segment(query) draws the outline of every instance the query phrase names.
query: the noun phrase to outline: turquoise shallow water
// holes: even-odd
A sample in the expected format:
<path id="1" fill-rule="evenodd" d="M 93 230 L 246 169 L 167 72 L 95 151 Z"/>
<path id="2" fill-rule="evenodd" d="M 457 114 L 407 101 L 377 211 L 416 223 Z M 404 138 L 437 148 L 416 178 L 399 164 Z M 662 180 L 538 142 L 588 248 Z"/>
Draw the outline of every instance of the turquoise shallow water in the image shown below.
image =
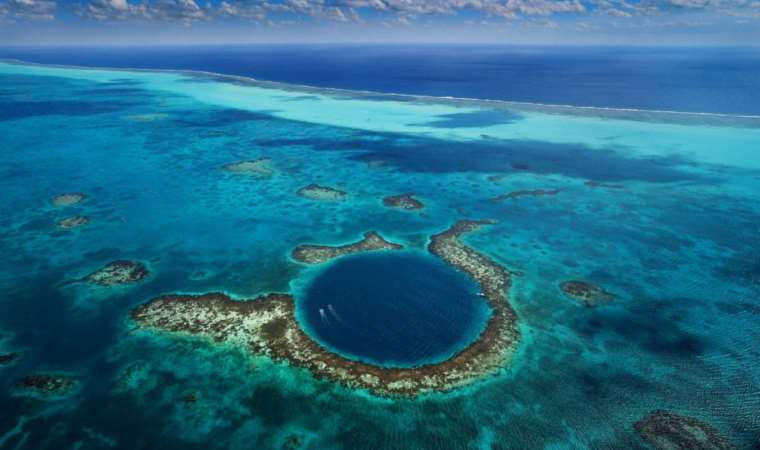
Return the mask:
<path id="1" fill-rule="evenodd" d="M 2 63 L 0 67 L 0 225 L 1 351 L 20 351 L 18 362 L 0 369 L 0 448 L 280 448 L 289 436 L 300 436 L 303 448 L 645 448 L 632 424 L 653 409 L 667 409 L 711 423 L 740 448 L 752 448 L 760 438 L 760 351 L 756 345 L 760 332 L 760 234 L 760 122 L 746 118 L 547 108 L 535 106 L 375 95 L 308 89 L 180 73 L 70 69 Z M 461 218 L 492 218 L 498 222 L 464 238 L 467 243 L 517 273 L 509 298 L 518 315 L 523 336 L 512 366 L 486 381 L 446 395 L 433 394 L 414 400 L 387 400 L 312 379 L 308 373 L 197 340 L 134 332 L 128 310 L 162 293 L 223 291 L 244 299 L 266 292 L 293 292 L 297 299 L 321 268 L 297 264 L 288 255 L 300 243 L 345 244 L 372 229 L 414 251 L 424 251 L 428 238 Z M 153 275 L 144 282 L 130 287 L 104 288 L 60 282 L 83 276 L 113 259 L 146 261 Z M 12 386 L 25 374 L 46 371 L 72 374 L 82 387 L 70 399 L 46 402 L 17 395 Z M 611 305 L 588 309 L 563 296 L 557 283 L 571 278 L 595 281 L 618 297 Z M 269 157 L 275 172 L 266 178 L 224 172 L 224 163 Z M 294 194 L 309 183 L 329 185 L 348 192 L 345 202 L 318 202 Z M 411 191 L 427 205 L 420 213 L 384 208 L 382 197 Z M 86 202 L 65 208 L 51 207 L 54 194 L 85 191 Z M 79 214 L 91 217 L 88 225 L 68 232 L 55 228 L 57 220 Z M 559 190 L 555 195 L 492 199 L 512 191 Z M 192 392 L 198 401 L 183 401 Z"/>

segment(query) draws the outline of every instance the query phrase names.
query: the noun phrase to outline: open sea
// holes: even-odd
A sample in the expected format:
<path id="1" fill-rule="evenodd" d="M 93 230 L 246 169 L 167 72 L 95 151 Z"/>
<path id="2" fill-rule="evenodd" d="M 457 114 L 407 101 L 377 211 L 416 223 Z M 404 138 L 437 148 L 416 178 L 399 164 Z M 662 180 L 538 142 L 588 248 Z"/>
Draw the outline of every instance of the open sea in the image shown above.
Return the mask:
<path id="1" fill-rule="evenodd" d="M 0 48 L 0 250 L 0 449 L 661 449 L 638 434 L 635 424 L 654 411 L 664 410 L 708 424 L 734 449 L 760 449 L 760 50 L 739 49 L 639 49 L 466 46 L 271 46 L 172 48 Z M 349 358 L 389 367 L 407 367 L 445 360 L 478 338 L 490 313 L 473 281 L 427 252 L 428 239 L 461 219 L 489 219 L 495 222 L 461 238 L 467 245 L 508 269 L 513 276 L 507 299 L 518 316 L 520 342 L 509 366 L 466 387 L 409 398 L 387 398 L 313 377 L 308 371 L 250 354 L 246 347 L 136 328 L 129 311 L 163 294 L 222 292 L 241 300 L 267 293 L 293 293 L 299 324 L 321 347 Z M 405 249 L 344 256 L 321 264 L 301 264 L 290 255 L 300 244 L 345 245 L 359 240 L 371 230 Z M 151 273 L 137 284 L 102 286 L 79 281 L 114 260 L 141 261 Z M 615 296 L 609 303 L 589 307 L 562 292 L 560 282 L 583 279 Z M 19 382 L 31 374 L 58 374 L 76 383 L 64 396 L 49 396 L 27 390 Z M 388 208 L 382 198 L 412 192 L 425 206 L 417 211 Z M 320 200 L 296 194 L 311 183 L 344 191 L 341 200 Z M 250 174 L 223 170 L 226 164 L 265 158 L 268 169 Z M 52 198 L 65 193 L 84 193 L 81 203 L 55 206 Z M 87 221 L 69 229 L 61 221 L 76 216 Z"/>

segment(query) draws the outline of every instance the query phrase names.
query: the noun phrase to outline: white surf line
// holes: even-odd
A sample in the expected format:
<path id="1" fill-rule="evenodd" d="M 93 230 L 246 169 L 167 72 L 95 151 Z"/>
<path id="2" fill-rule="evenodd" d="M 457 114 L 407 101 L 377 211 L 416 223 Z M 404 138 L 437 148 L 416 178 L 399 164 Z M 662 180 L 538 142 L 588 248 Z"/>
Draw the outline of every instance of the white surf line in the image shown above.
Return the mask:
<path id="1" fill-rule="evenodd" d="M 668 115 L 677 115 L 722 118 L 760 119 L 760 115 L 754 115 L 672 110 L 646 109 L 543 103 L 481 98 L 449 96 L 436 96 L 352 89 L 325 87 L 304 84 L 288 83 L 269 80 L 263 80 L 248 76 L 228 74 L 201 70 L 177 69 L 120 68 L 103 66 L 84 66 L 60 64 L 50 64 L 38 63 L 16 59 L 0 59 L 0 63 L 4 63 L 54 68 L 103 71 L 159 73 L 187 75 L 200 75 L 233 80 L 249 82 L 260 87 L 271 87 L 281 90 L 327 93 L 336 93 L 342 95 L 352 95 L 356 94 L 385 96 L 419 100 L 429 100 L 435 103 L 445 103 L 450 100 L 474 103 L 484 102 L 507 106 L 520 106 L 554 108 L 573 110 L 642 113 L 650 113 Z"/>

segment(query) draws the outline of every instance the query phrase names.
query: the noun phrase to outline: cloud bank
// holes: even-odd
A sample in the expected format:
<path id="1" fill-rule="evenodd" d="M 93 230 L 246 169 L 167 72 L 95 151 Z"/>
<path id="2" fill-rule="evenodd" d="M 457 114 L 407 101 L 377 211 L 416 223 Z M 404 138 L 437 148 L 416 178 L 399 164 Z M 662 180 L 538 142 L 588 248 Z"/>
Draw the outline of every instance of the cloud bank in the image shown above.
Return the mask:
<path id="1" fill-rule="evenodd" d="M 466 15 L 471 21 L 473 14 L 476 18 L 489 19 L 499 18 L 512 20 L 566 16 L 588 17 L 603 16 L 619 19 L 647 16 L 675 15 L 698 12 L 706 12 L 717 15 L 751 18 L 760 15 L 760 1 L 756 0 L 220 0 L 201 4 L 195 0 L 83 0 L 72 2 L 60 0 L 0 0 L 0 15 L 8 18 L 32 20 L 55 20 L 57 13 L 65 10 L 85 19 L 97 21 L 120 21 L 129 20 L 182 22 L 188 24 L 201 21 L 234 19 L 263 22 L 318 20 L 359 23 L 370 20 L 408 24 L 414 21 L 435 16 L 451 18 Z"/>
<path id="2" fill-rule="evenodd" d="M 494 30 L 534 28 L 582 33 L 617 30 L 617 36 L 623 37 L 631 30 L 646 32 L 657 29 L 692 30 L 693 35 L 732 34 L 734 26 L 743 27 L 743 36 L 735 40 L 745 44 L 749 36 L 760 37 L 760 23 L 760 0 L 0 0 L 0 23 L 9 28 L 16 27 L 16 35 L 24 35 L 23 24 L 60 23 L 76 31 L 96 27 L 115 27 L 128 35 L 127 25 L 132 24 L 135 35 L 150 27 L 200 27 L 217 30 L 220 35 L 233 29 L 270 30 L 302 30 L 330 27 L 333 36 L 341 37 L 338 26 L 351 27 L 350 40 L 382 30 L 405 30 L 387 36 L 407 36 L 413 31 L 424 38 L 427 30 L 436 29 L 439 37 L 455 41 L 461 40 L 462 36 L 444 30 L 466 31 L 473 30 L 483 35 Z M 26 32 L 26 41 L 34 39 Z M 238 33 L 245 41 L 246 33 Z"/>

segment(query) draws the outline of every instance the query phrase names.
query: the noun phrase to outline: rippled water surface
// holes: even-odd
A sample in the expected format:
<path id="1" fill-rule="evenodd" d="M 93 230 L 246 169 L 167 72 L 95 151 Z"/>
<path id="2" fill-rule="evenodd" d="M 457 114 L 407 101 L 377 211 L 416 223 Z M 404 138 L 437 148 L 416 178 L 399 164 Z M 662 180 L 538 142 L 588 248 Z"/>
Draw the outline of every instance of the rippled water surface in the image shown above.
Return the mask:
<path id="1" fill-rule="evenodd" d="M 0 448 L 279 448 L 291 444 L 313 449 L 480 448 L 646 448 L 632 425 L 651 411 L 665 409 L 709 423 L 740 449 L 752 449 L 760 438 L 760 159 L 760 121 L 751 118 L 548 108 L 497 102 L 472 102 L 307 89 L 190 73 L 75 69 L 6 63 L 0 65 L 0 293 L 0 354 L 16 352 L 19 358 L 0 367 Z M 300 303 L 314 279 L 334 269 L 342 279 L 386 274 L 340 268 L 357 255 L 318 266 L 301 265 L 289 257 L 293 248 L 304 243 L 345 245 L 372 229 L 425 259 L 429 237 L 463 218 L 496 220 L 463 240 L 513 273 L 509 299 L 519 318 L 522 337 L 514 361 L 499 374 L 465 389 L 413 399 L 384 399 L 311 378 L 308 372 L 249 355 L 245 350 L 195 339 L 135 331 L 128 311 L 162 293 L 223 291 L 243 299 L 267 292 L 292 292 Z M 69 282 L 119 258 L 143 261 L 152 275 L 136 285 L 108 288 Z M 78 379 L 80 389 L 64 400 L 29 398 L 15 387 L 29 373 L 63 373 Z M 584 279 L 615 295 L 614 302 L 590 308 L 561 293 L 559 282 Z M 313 182 L 347 192 L 343 201 L 318 201 L 296 195 L 296 190 Z M 270 157 L 271 174 L 246 175 L 222 170 L 226 163 Z M 399 279 L 404 293 L 440 291 L 427 269 L 419 267 L 420 284 L 407 274 Z M 383 206 L 382 197 L 410 192 L 426 204 L 423 210 L 401 211 Z M 442 334 L 466 333 L 466 310 L 458 323 L 452 310 L 440 323 Z M 85 201 L 69 207 L 52 207 L 51 198 L 65 192 L 85 192 Z M 91 222 L 70 231 L 55 226 L 61 219 L 86 215 Z M 394 321 L 392 314 L 376 314 L 376 327 Z M 327 302 L 341 315 L 342 297 Z M 431 329 L 430 317 L 420 317 L 420 330 Z M 468 279 L 461 280 L 463 290 L 477 295 Z M 407 314 L 402 325 L 414 328 L 415 318 Z"/>

